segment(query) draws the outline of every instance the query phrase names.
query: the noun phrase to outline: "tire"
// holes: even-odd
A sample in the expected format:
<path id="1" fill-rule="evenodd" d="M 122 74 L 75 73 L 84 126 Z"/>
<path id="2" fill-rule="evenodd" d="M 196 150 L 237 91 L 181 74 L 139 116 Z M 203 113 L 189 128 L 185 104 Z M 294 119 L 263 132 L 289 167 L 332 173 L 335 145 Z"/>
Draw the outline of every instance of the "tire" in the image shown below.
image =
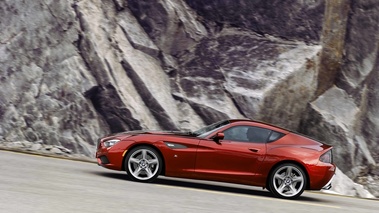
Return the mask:
<path id="1" fill-rule="evenodd" d="M 129 178 L 134 181 L 143 182 L 152 182 L 158 177 L 162 170 L 163 165 L 162 164 L 162 159 L 159 153 L 154 149 L 150 147 L 146 146 L 140 146 L 134 148 L 127 153 L 125 160 L 125 170 L 127 173 Z"/>
<path id="2" fill-rule="evenodd" d="M 277 197 L 282 198 L 294 199 L 299 197 L 303 193 L 306 186 L 307 181 L 307 177 L 303 169 L 295 164 L 290 163 L 286 163 L 278 166 L 272 171 L 269 177 L 269 191 Z"/>

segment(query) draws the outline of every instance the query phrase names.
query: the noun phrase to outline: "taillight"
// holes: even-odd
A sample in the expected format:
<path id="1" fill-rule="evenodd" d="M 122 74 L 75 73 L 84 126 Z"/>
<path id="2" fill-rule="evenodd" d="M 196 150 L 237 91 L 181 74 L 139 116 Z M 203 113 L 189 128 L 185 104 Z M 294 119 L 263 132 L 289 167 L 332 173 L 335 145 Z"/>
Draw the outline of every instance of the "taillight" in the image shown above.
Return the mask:
<path id="1" fill-rule="evenodd" d="M 326 163 L 331 163 L 333 162 L 332 155 L 332 150 L 330 150 L 328 151 L 322 155 L 320 157 L 320 161 Z"/>

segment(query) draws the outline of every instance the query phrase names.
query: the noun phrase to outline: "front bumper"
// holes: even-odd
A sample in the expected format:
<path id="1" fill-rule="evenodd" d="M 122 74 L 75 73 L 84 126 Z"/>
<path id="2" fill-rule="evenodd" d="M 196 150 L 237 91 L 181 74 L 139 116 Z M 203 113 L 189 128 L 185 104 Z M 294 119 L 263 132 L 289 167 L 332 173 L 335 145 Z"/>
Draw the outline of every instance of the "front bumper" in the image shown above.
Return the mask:
<path id="1" fill-rule="evenodd" d="M 105 156 L 104 155 L 97 158 L 98 165 L 105 165 L 110 163 L 109 159 Z"/>
<path id="2" fill-rule="evenodd" d="M 116 170 L 123 170 L 123 154 L 125 150 L 121 149 L 119 149 L 115 146 L 111 148 L 108 148 L 100 146 L 97 151 L 96 153 L 96 157 L 98 165 L 109 169 Z"/>

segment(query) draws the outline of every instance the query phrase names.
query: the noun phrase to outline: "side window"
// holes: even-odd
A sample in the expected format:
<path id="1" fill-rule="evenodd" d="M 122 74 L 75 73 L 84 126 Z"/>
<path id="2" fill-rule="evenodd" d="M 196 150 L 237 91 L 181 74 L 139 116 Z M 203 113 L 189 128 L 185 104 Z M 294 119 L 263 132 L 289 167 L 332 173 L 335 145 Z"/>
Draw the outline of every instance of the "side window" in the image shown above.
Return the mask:
<path id="1" fill-rule="evenodd" d="M 278 137 L 269 133 L 274 132 L 268 129 L 258 127 L 248 126 L 236 126 L 228 129 L 224 131 L 224 140 L 228 140 L 245 142 L 262 143 L 266 143 L 269 139 L 269 135 L 271 140 Z"/>
<path id="2" fill-rule="evenodd" d="M 247 137 L 249 142 L 260 143 L 266 143 L 268 139 L 271 132 L 271 130 L 263 128 L 255 127 L 251 127 L 253 126 L 249 127 L 246 133 Z"/>
<path id="3" fill-rule="evenodd" d="M 235 126 L 237 127 L 232 127 L 224 131 L 224 140 L 228 140 L 237 141 L 247 142 L 248 140 L 246 134 L 248 127 L 246 126 Z"/>

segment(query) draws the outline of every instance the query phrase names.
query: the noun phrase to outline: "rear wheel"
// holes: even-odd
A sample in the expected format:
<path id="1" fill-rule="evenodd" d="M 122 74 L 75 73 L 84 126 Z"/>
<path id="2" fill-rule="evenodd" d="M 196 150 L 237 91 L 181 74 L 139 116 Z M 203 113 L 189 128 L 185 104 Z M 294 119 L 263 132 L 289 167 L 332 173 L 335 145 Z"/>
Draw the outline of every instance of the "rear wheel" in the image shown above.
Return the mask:
<path id="1" fill-rule="evenodd" d="M 306 182 L 307 182 L 305 173 L 302 168 L 294 164 L 290 163 L 286 163 L 281 165 L 280 165 L 274 169 L 269 178 L 269 190 L 276 196 L 282 198 L 296 198 L 300 196 L 303 192 L 306 186 Z"/>
<path id="2" fill-rule="evenodd" d="M 161 172 L 162 168 L 162 159 L 160 155 L 157 151 L 150 147 L 146 146 L 141 146 L 133 149 L 129 151 L 125 159 L 125 169 L 127 173 L 129 178 L 134 181 L 147 182 L 151 182 L 155 180 Z"/>

